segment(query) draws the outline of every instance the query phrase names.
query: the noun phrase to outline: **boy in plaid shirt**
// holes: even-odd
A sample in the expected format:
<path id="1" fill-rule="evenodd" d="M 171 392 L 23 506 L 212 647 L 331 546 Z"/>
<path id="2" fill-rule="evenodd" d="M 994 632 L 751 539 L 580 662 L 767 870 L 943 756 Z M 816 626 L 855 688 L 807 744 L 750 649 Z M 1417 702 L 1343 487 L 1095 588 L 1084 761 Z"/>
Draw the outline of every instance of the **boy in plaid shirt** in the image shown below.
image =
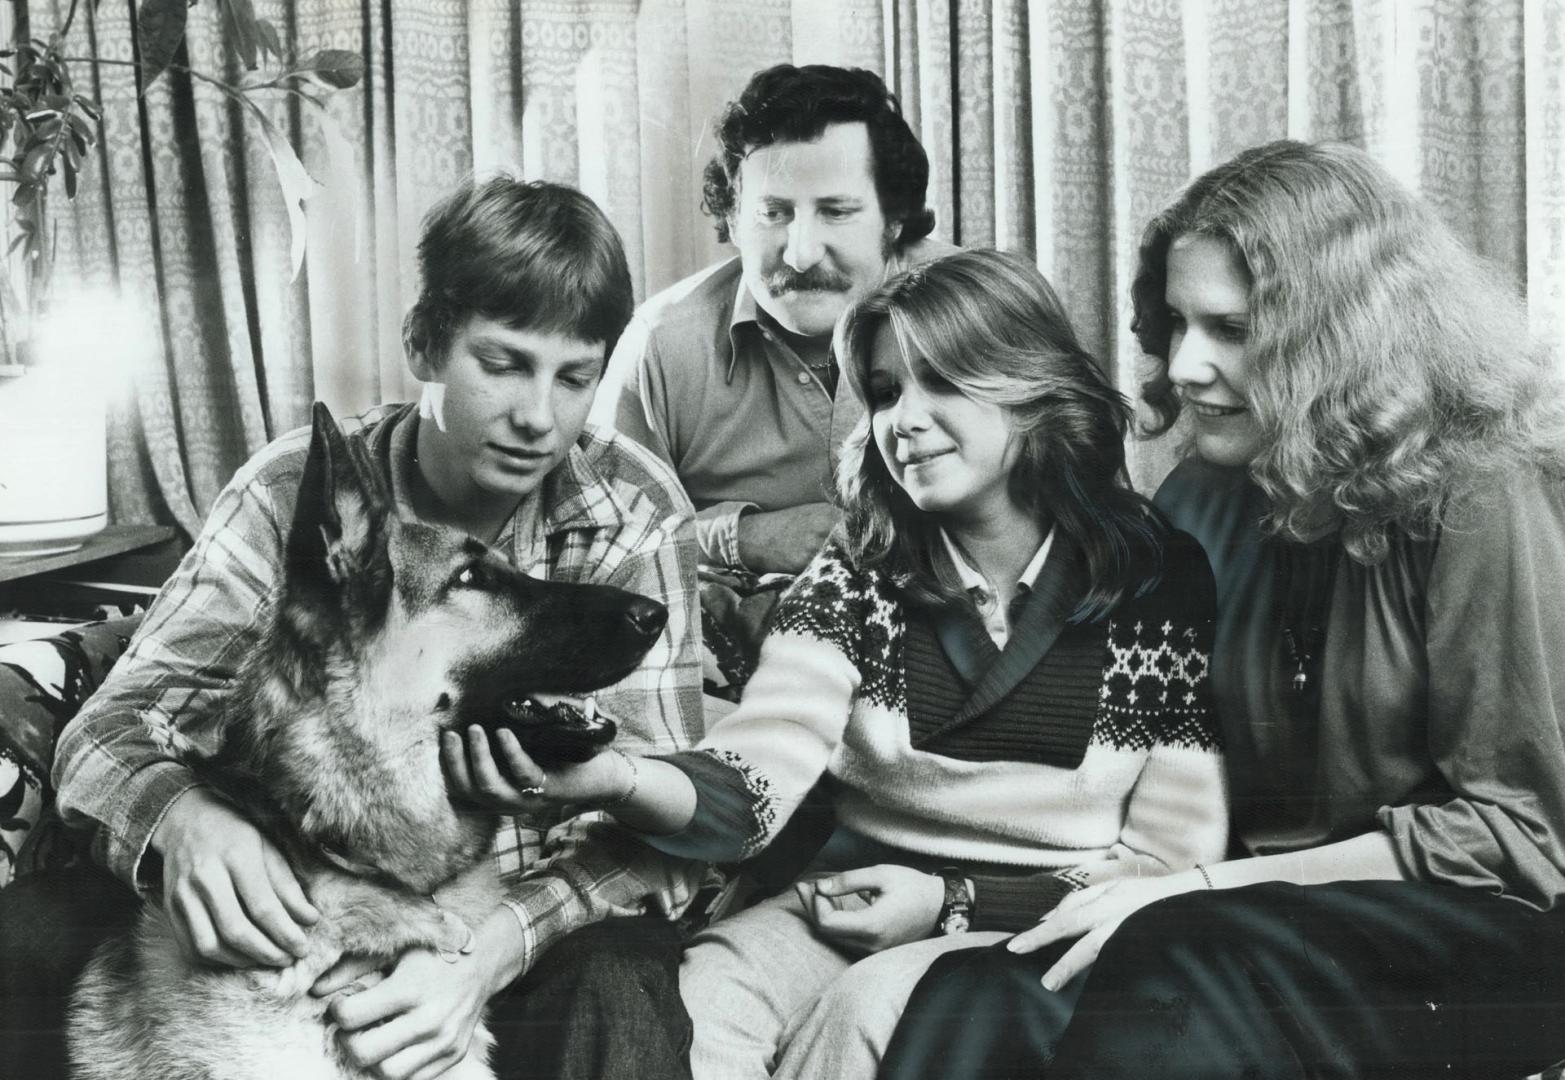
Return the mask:
<path id="1" fill-rule="evenodd" d="M 637 672 L 598 696 L 603 708 L 621 721 L 621 739 L 645 754 L 675 752 L 696 742 L 702 728 L 693 511 L 671 469 L 630 440 L 586 429 L 587 412 L 606 359 L 632 313 L 632 289 L 619 237 L 593 202 L 567 187 L 501 178 L 463 185 L 430 211 L 418 250 L 423 288 L 403 327 L 409 366 L 426 387 L 419 405 L 383 406 L 343 425 L 366 443 L 402 515 L 456 527 L 490 544 L 535 577 L 616 585 L 667 604 L 668 626 Z M 240 662 L 257 647 L 282 579 L 284 546 L 310 439 L 306 428 L 275 440 L 241 469 L 215 503 L 205 527 L 110 677 L 61 735 L 55 767 L 59 809 L 67 822 L 89 829 L 94 860 L 168 913 L 187 952 L 212 964 L 285 966 L 303 946 L 302 928 L 318 917 L 281 855 L 261 833 L 179 762 L 182 752 L 216 750 Z M 650 1040 L 670 1040 L 676 1060 L 687 1025 L 675 986 L 680 940 L 669 919 L 689 904 L 694 869 L 621 837 L 594 813 L 538 831 L 509 819 L 495 848 L 508 900 L 476 929 L 476 948 L 453 964 L 423 949 L 407 953 L 365 990 L 336 999 L 332 1013 L 349 1057 L 391 1078 L 435 1076 L 464 1055 L 478 1012 L 495 996 L 496 1069 L 564 1076 L 645 1075 Z M 92 868 L 81 868 L 0 894 L 0 919 L 21 937 L 30 912 L 88 942 L 38 961 L 60 970 L 51 1015 L 29 1019 L 9 999 L 38 995 L 37 979 L 0 1000 L 0 1010 L 33 1032 L 7 1040 L 31 1077 L 57 1058 L 61 1000 L 93 940 L 122 926 L 134 896 Z M 454 793 L 505 814 L 528 806 L 527 795 L 500 779 L 484 735 L 448 736 L 441 750 Z M 314 990 L 331 994 L 366 976 L 370 963 L 347 957 Z M 593 923 L 540 968 L 533 967 L 547 946 Z M 580 1058 L 581 1025 L 591 1029 L 592 1059 Z"/>

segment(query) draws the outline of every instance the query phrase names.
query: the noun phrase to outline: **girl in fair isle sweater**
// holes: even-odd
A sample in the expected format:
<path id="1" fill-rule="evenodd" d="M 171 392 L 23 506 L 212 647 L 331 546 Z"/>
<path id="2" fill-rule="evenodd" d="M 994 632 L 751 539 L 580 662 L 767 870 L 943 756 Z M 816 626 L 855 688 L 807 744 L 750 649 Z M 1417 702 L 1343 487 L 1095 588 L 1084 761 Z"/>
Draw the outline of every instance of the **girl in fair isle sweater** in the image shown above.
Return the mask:
<path id="1" fill-rule="evenodd" d="M 715 923 L 687 948 L 679 985 L 693 1024 L 692 1073 L 702 1078 L 870 1075 L 914 982 L 941 952 L 985 945 L 1032 924 L 1070 891 L 1120 877 L 1166 874 L 1222 857 L 1226 836 L 1224 789 L 1208 675 L 1214 608 L 1212 577 L 1200 548 L 1123 484 L 1128 407 L 1078 343 L 1053 290 L 1026 259 L 979 249 L 949 255 L 894 279 L 854 307 L 839 326 L 835 352 L 867 414 L 845 446 L 838 483 L 845 521 L 782 601 L 743 701 L 694 752 L 637 760 L 615 752 L 546 775 L 516 753 L 508 765 L 546 801 L 598 802 L 664 852 L 736 863 L 765 849 L 819 782 L 826 781 L 837 826 L 795 886 Z M 1058 994 L 1061 1010 L 1075 998 L 1073 985 Z"/>

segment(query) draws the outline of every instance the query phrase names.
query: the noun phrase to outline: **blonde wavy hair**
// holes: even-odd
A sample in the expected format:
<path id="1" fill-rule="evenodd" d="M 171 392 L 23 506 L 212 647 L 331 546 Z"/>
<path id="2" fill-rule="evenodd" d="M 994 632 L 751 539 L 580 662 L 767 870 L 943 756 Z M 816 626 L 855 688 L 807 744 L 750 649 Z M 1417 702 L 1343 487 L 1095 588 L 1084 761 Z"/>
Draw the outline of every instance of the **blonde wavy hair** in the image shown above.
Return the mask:
<path id="1" fill-rule="evenodd" d="M 1472 491 L 1507 469 L 1522 466 L 1565 467 L 1565 390 L 1556 358 L 1529 338 L 1523 304 L 1494 271 L 1455 237 L 1429 206 L 1407 191 L 1367 154 L 1353 147 L 1283 140 L 1251 148 L 1193 181 L 1144 231 L 1133 287 L 1134 334 L 1156 366 L 1142 393 L 1157 417 L 1148 432 L 1166 432 L 1177 419 L 1181 402 L 1168 376 L 1170 321 L 1164 298 L 1169 246 L 1182 235 L 1214 238 L 1235 253 L 1250 276 L 1247 401 L 1267 441 L 1248 469 L 1273 505 L 1267 526 L 1280 535 L 1307 541 L 1340 530 L 1345 548 L 1361 563 L 1383 560 L 1394 532 L 1425 538 L 1444 524 Z"/>

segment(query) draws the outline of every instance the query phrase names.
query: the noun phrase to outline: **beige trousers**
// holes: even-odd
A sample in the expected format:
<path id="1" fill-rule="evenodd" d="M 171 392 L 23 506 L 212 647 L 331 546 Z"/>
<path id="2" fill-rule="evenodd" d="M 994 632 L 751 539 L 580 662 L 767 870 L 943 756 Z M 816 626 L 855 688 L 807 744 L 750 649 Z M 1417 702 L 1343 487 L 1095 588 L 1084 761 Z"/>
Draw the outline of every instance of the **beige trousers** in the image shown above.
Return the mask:
<path id="1" fill-rule="evenodd" d="M 768 1077 L 810 1080 L 873 1080 L 882 1054 L 916 982 L 939 955 L 957 949 L 987 946 L 1008 936 L 998 932 L 978 932 L 920 940 L 859 959 L 817 936 L 792 888 L 779 895 L 717 922 L 695 937 L 686 951 L 680 972 L 680 991 L 695 1030 L 690 1062 L 695 1080 L 764 1080 Z"/>

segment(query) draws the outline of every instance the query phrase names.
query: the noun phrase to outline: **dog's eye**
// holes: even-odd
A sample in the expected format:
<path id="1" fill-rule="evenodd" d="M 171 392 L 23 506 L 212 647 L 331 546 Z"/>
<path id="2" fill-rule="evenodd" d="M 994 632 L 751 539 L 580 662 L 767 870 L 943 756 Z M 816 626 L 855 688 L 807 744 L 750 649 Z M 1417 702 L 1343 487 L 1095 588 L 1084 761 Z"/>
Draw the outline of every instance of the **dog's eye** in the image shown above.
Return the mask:
<path id="1" fill-rule="evenodd" d="M 477 574 L 472 566 L 467 566 L 457 573 L 455 579 L 456 583 L 463 586 L 471 586 L 475 584 L 477 580 Z"/>

